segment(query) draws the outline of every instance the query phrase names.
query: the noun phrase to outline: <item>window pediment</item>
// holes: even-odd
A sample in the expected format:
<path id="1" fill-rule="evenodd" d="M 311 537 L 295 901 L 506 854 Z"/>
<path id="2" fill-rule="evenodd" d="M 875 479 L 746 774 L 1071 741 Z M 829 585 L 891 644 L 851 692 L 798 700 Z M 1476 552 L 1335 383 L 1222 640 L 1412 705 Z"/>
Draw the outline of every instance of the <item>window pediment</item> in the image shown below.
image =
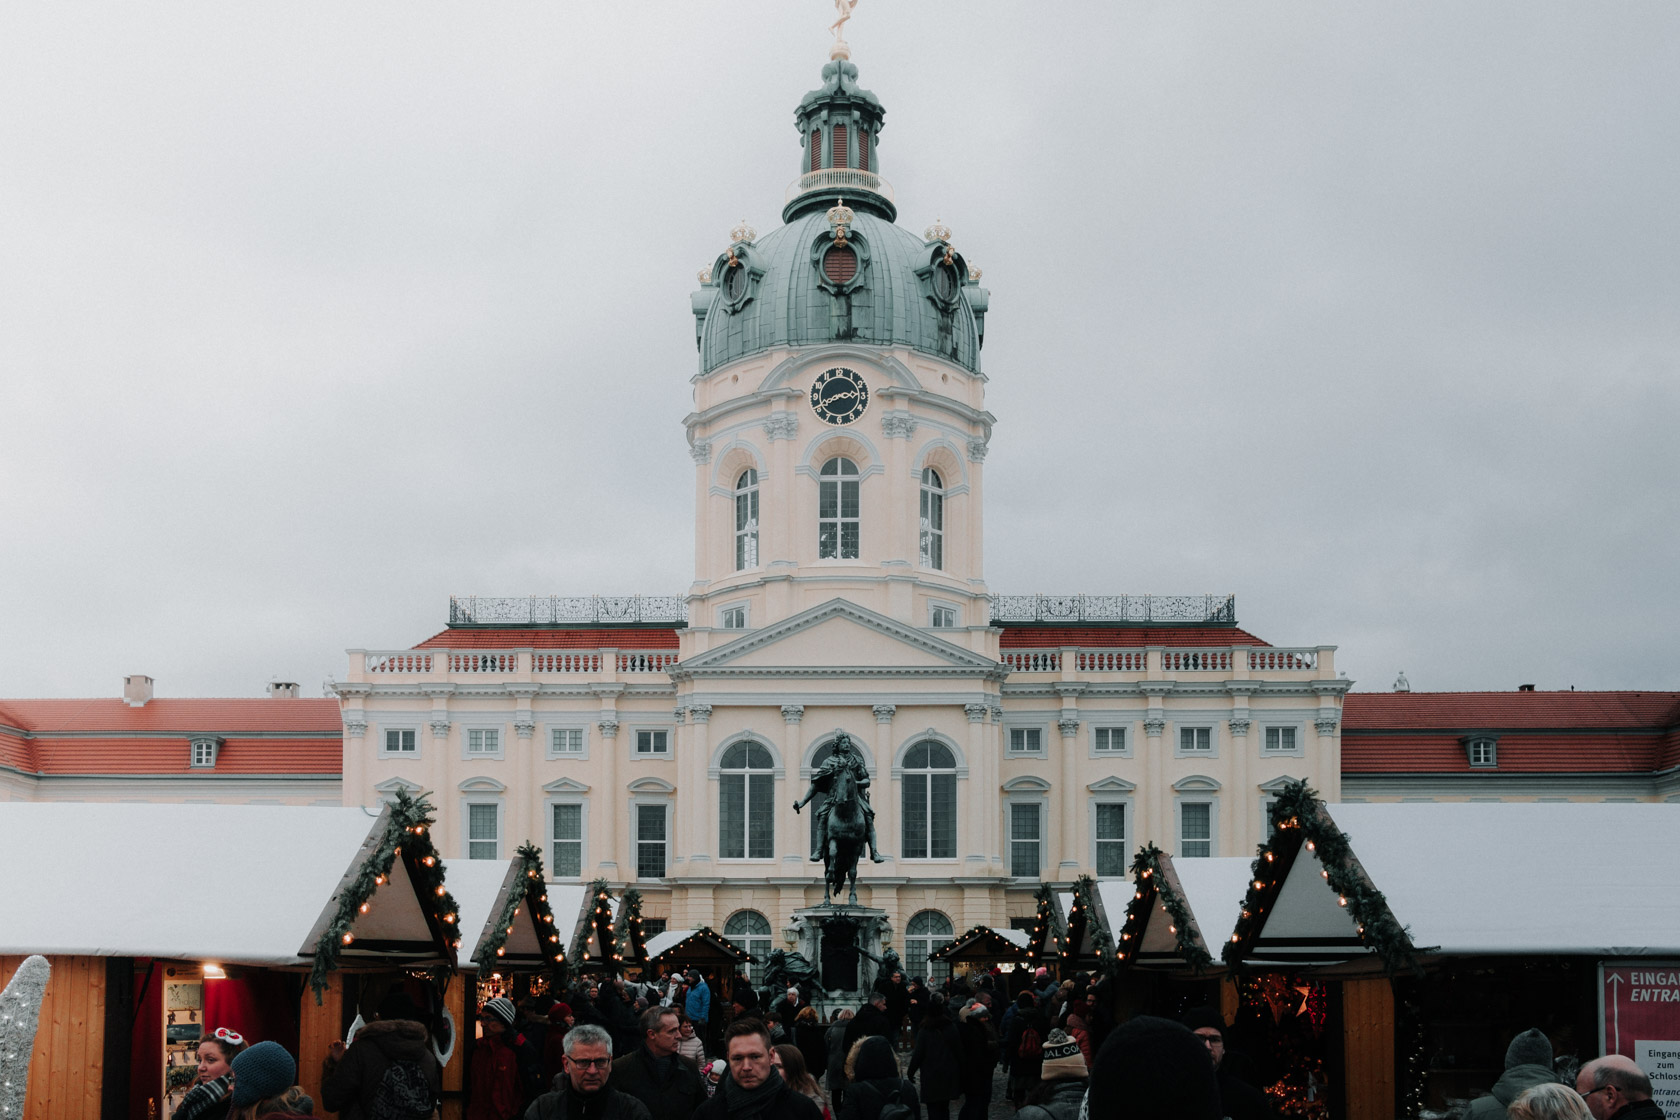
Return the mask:
<path id="1" fill-rule="evenodd" d="M 1204 775 L 1190 775 L 1172 784 L 1173 791 L 1182 792 L 1213 792 L 1222 789 L 1221 784 L 1214 778 Z"/>

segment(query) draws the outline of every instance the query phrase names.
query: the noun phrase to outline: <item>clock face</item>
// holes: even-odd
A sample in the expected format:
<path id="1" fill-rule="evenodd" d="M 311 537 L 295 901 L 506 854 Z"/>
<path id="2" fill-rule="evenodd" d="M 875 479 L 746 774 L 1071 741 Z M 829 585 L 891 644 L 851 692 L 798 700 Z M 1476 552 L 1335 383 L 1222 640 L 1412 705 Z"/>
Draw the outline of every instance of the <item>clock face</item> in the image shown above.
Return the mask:
<path id="1" fill-rule="evenodd" d="M 867 387 L 861 375 L 855 371 L 842 367 L 833 367 L 819 375 L 812 386 L 810 397 L 812 407 L 819 418 L 832 425 L 849 424 L 861 417 L 867 408 L 869 396 Z"/>

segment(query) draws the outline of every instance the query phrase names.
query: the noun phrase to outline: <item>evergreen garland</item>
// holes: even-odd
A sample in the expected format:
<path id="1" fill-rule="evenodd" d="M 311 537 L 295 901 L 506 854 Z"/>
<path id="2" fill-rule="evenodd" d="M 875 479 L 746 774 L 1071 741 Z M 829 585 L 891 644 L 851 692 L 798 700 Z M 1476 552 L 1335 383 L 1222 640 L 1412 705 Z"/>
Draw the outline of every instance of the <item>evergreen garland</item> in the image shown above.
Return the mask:
<path id="1" fill-rule="evenodd" d="M 1054 896 L 1050 885 L 1042 882 L 1035 895 L 1037 906 L 1034 928 L 1028 944 L 1027 953 L 1029 964 L 1036 967 L 1045 955 L 1055 955 L 1057 947 L 1053 930 L 1053 918 Z"/>
<path id="2" fill-rule="evenodd" d="M 365 912 L 375 891 L 386 883 L 396 859 L 400 858 L 420 898 L 432 903 L 431 917 L 436 919 L 451 957 L 459 945 L 458 906 L 444 885 L 444 865 L 430 838 L 433 808 L 423 795 L 413 799 L 406 790 L 398 790 L 388 809 L 388 822 L 371 855 L 360 864 L 353 881 L 338 892 L 338 909 L 315 945 L 310 981 L 319 1006 L 331 972 L 337 969 L 342 948 L 354 942 L 352 928 L 358 915 Z"/>
<path id="3" fill-rule="evenodd" d="M 1188 903 L 1166 880 L 1162 873 L 1162 850 L 1152 843 L 1139 850 L 1130 868 L 1137 886 L 1129 906 L 1121 937 L 1121 945 L 1116 954 L 1117 962 L 1124 963 L 1130 956 L 1133 960 L 1141 947 L 1143 932 L 1158 898 L 1169 916 L 1178 952 L 1198 975 L 1214 964 L 1214 959 L 1196 930 Z"/>
<path id="4" fill-rule="evenodd" d="M 1334 823 L 1316 792 L 1303 781 L 1292 781 L 1281 791 L 1271 810 L 1272 834 L 1258 849 L 1241 914 L 1222 955 L 1227 963 L 1240 968 L 1244 951 L 1260 931 L 1262 916 L 1272 907 L 1302 846 L 1315 853 L 1342 905 L 1348 909 L 1362 943 L 1381 959 L 1389 977 L 1406 968 L 1417 970 L 1416 955 L 1420 950 L 1412 944 L 1409 931 L 1395 919 L 1381 891 L 1374 887 L 1355 858 L 1348 837 Z"/>
<path id="5" fill-rule="evenodd" d="M 590 886 L 590 913 L 578 926 L 578 951 L 575 959 L 584 964 L 592 964 L 614 974 L 618 971 L 622 956 L 617 949 L 611 913 L 611 896 L 609 887 L 605 879 L 596 879 Z M 592 938 L 597 944 L 599 955 L 592 955 L 588 949 Z"/>
<path id="6" fill-rule="evenodd" d="M 495 959 L 504 955 L 506 941 L 512 931 L 521 907 L 529 906 L 537 930 L 539 946 L 549 967 L 560 967 L 564 962 L 564 955 L 548 901 L 541 850 L 528 842 L 517 850 L 517 885 L 510 891 L 490 935 L 478 949 L 474 959 L 481 966 L 493 964 Z"/>
<path id="7" fill-rule="evenodd" d="M 1089 935 L 1099 971 L 1105 974 L 1112 974 L 1114 958 L 1113 940 L 1109 931 L 1098 919 L 1095 882 L 1089 875 L 1082 875 L 1076 880 L 1068 922 L 1068 936 L 1064 951 L 1064 964 L 1075 969 L 1078 965 L 1078 954 L 1085 935 Z"/>
<path id="8" fill-rule="evenodd" d="M 639 890 L 633 887 L 627 887 L 622 894 L 622 903 L 615 938 L 615 945 L 618 957 L 628 965 L 646 969 L 648 962 L 642 928 L 642 896 Z"/>

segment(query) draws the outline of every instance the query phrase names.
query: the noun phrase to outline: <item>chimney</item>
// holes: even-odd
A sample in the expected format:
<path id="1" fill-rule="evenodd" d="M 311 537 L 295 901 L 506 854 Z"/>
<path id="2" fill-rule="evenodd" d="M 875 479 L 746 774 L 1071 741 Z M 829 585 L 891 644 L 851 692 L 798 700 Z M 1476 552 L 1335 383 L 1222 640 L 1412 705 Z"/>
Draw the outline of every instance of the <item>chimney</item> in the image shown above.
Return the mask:
<path id="1" fill-rule="evenodd" d="M 1518 685 L 1518 692 L 1534 692 L 1536 689 L 1536 685 L 1532 683 L 1527 683 Z"/>
<path id="2" fill-rule="evenodd" d="M 124 678 L 123 695 L 124 702 L 130 707 L 142 707 L 153 698 L 153 678 L 140 674 L 132 674 Z"/>
<path id="3" fill-rule="evenodd" d="M 288 682 L 273 680 L 268 683 L 268 693 L 271 698 L 280 699 L 295 699 L 299 697 L 299 684 L 295 682 Z"/>

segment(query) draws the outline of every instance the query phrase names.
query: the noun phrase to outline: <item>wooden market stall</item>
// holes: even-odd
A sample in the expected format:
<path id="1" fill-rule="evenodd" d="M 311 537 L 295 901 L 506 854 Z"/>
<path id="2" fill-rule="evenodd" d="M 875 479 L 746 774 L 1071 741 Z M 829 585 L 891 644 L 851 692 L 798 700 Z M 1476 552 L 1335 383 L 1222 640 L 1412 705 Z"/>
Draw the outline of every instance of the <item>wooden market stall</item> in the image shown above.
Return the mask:
<path id="1" fill-rule="evenodd" d="M 317 1096 L 321 1054 L 346 1031 L 344 976 L 453 967 L 456 936 L 454 901 L 442 884 L 442 868 L 428 838 L 427 806 L 406 799 L 375 814 L 356 808 L 106 803 L 7 803 L 0 806 L 0 893 L 10 901 L 0 914 L 0 984 L 28 954 L 42 954 L 53 965 L 32 1055 L 25 1118 L 165 1117 L 190 1081 L 193 1051 L 203 1033 L 225 1024 L 254 1040 L 273 1039 L 300 1056 L 300 1080 Z"/>
<path id="2" fill-rule="evenodd" d="M 1253 865 L 1241 914 L 1224 954 L 1227 961 L 1259 974 L 1290 969 L 1330 988 L 1326 1011 L 1340 1046 L 1341 1086 L 1328 1094 L 1349 1118 L 1405 1116 L 1485 1092 L 1503 1069 L 1504 1046 L 1520 1030 L 1539 1026 L 1565 1053 L 1583 1060 L 1617 1047 L 1638 1061 L 1634 1039 L 1603 1039 L 1604 973 L 1624 961 L 1649 966 L 1680 959 L 1680 805 L 1643 803 L 1458 803 L 1324 804 L 1299 783 L 1286 790 L 1276 806 L 1273 832 Z"/>
<path id="3" fill-rule="evenodd" d="M 732 976 L 738 967 L 756 961 L 755 957 L 709 929 L 666 930 L 647 940 L 646 949 L 650 965 L 663 969 L 698 969 L 703 973 L 713 972 L 722 977 Z"/>
<path id="4" fill-rule="evenodd" d="M 977 924 L 929 955 L 929 960 L 941 960 L 952 966 L 954 973 L 959 971 L 984 970 L 996 964 L 1013 978 L 1031 976 L 1027 970 L 1030 939 L 1028 931 L 1012 929 L 999 929 Z M 1022 980 L 1004 985 L 1011 996 L 1022 988 Z"/>
<path id="5" fill-rule="evenodd" d="M 1058 893 L 1057 898 L 1062 916 L 1060 967 L 1064 976 L 1081 971 L 1096 975 L 1110 973 L 1115 965 L 1115 936 L 1097 881 L 1088 876 L 1082 876 L 1076 881 L 1072 890 Z M 1123 919 L 1124 911 L 1118 910 L 1114 913 Z"/>

